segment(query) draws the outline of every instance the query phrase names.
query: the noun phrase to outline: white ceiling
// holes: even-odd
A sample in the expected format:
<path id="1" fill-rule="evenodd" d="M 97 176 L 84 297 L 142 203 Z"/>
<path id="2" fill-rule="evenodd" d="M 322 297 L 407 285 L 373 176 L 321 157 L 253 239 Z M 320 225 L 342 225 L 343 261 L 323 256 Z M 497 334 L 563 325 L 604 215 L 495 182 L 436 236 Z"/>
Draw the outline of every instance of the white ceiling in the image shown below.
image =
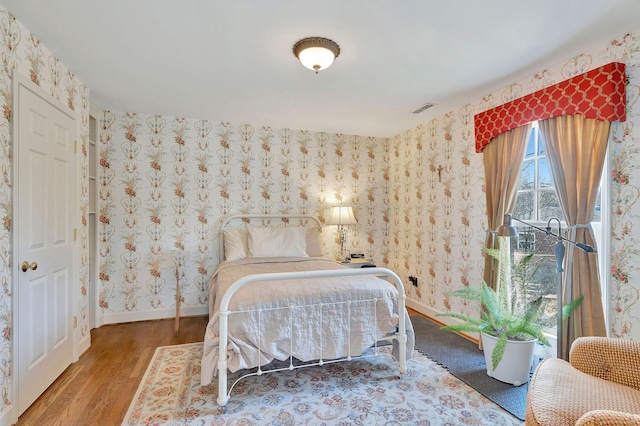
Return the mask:
<path id="1" fill-rule="evenodd" d="M 0 0 L 2 4 L 91 89 L 91 100 L 103 109 L 269 126 L 375 136 L 390 137 L 459 106 L 603 44 L 625 33 L 640 29 L 640 0 L 455 0 L 228 0 Z M 317 75 L 302 66 L 291 52 L 294 42 L 309 35 L 331 38 L 341 46 L 341 54 L 331 67 Z M 427 102 L 438 105 L 420 114 L 411 113 Z"/>

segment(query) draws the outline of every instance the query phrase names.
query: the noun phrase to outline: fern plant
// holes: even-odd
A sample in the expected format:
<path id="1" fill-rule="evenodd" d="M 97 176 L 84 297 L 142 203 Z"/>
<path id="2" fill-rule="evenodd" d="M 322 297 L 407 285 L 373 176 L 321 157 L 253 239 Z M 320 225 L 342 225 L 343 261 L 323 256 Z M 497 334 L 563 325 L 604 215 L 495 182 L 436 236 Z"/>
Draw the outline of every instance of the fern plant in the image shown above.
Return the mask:
<path id="1" fill-rule="evenodd" d="M 480 332 L 499 338 L 491 356 L 493 370 L 497 367 L 502 359 L 508 340 L 523 341 L 536 339 L 546 346 L 550 344 L 543 331 L 547 324 L 542 319 L 543 311 L 541 307 L 543 300 L 542 294 L 532 299 L 527 297 L 525 289 L 528 267 L 532 255 L 528 255 L 514 265 L 505 266 L 509 262 L 499 250 L 483 248 L 486 253 L 497 259 L 499 264 L 498 291 L 493 290 L 484 281 L 481 287 L 467 287 L 451 292 L 452 296 L 479 302 L 481 309 L 479 318 L 455 312 L 449 312 L 438 315 L 458 319 L 463 323 L 444 326 L 440 329 L 456 332 Z M 562 313 L 564 320 L 568 317 L 582 301 L 581 297 L 563 306 Z"/>

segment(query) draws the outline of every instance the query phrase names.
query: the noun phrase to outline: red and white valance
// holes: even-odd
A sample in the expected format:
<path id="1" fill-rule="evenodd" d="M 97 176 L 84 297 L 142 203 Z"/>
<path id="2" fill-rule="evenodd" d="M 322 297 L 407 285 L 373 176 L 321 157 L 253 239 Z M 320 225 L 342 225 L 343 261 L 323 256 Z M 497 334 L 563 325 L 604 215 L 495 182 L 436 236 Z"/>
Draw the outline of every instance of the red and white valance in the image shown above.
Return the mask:
<path id="1" fill-rule="evenodd" d="M 491 139 L 500 134 L 507 131 L 534 121 L 560 116 L 580 114 L 588 118 L 604 121 L 625 121 L 626 92 L 625 81 L 625 63 L 610 63 L 603 66 L 494 108 L 475 115 L 474 120 L 476 144 L 476 152 L 481 152 Z"/>

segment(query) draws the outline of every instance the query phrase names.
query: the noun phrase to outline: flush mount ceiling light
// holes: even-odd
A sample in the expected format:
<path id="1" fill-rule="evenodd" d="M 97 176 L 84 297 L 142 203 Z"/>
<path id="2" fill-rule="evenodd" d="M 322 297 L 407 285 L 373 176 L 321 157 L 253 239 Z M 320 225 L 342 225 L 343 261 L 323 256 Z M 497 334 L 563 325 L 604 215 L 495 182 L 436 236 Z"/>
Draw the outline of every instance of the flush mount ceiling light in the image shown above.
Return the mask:
<path id="1" fill-rule="evenodd" d="M 315 71 L 316 73 L 329 67 L 340 54 L 340 49 L 339 45 L 330 39 L 319 37 L 309 37 L 297 41 L 293 47 L 293 53 L 301 62 L 305 67 Z"/>

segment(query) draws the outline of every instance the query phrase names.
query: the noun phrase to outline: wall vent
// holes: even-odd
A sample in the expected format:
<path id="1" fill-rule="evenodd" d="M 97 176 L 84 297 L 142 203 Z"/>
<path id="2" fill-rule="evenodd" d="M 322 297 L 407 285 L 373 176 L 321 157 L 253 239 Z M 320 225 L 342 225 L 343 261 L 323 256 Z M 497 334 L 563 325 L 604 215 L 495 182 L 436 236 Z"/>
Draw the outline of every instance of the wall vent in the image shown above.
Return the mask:
<path id="1" fill-rule="evenodd" d="M 435 104 L 430 103 L 426 103 L 426 104 L 414 111 L 413 110 L 413 114 L 418 114 L 434 106 Z"/>

